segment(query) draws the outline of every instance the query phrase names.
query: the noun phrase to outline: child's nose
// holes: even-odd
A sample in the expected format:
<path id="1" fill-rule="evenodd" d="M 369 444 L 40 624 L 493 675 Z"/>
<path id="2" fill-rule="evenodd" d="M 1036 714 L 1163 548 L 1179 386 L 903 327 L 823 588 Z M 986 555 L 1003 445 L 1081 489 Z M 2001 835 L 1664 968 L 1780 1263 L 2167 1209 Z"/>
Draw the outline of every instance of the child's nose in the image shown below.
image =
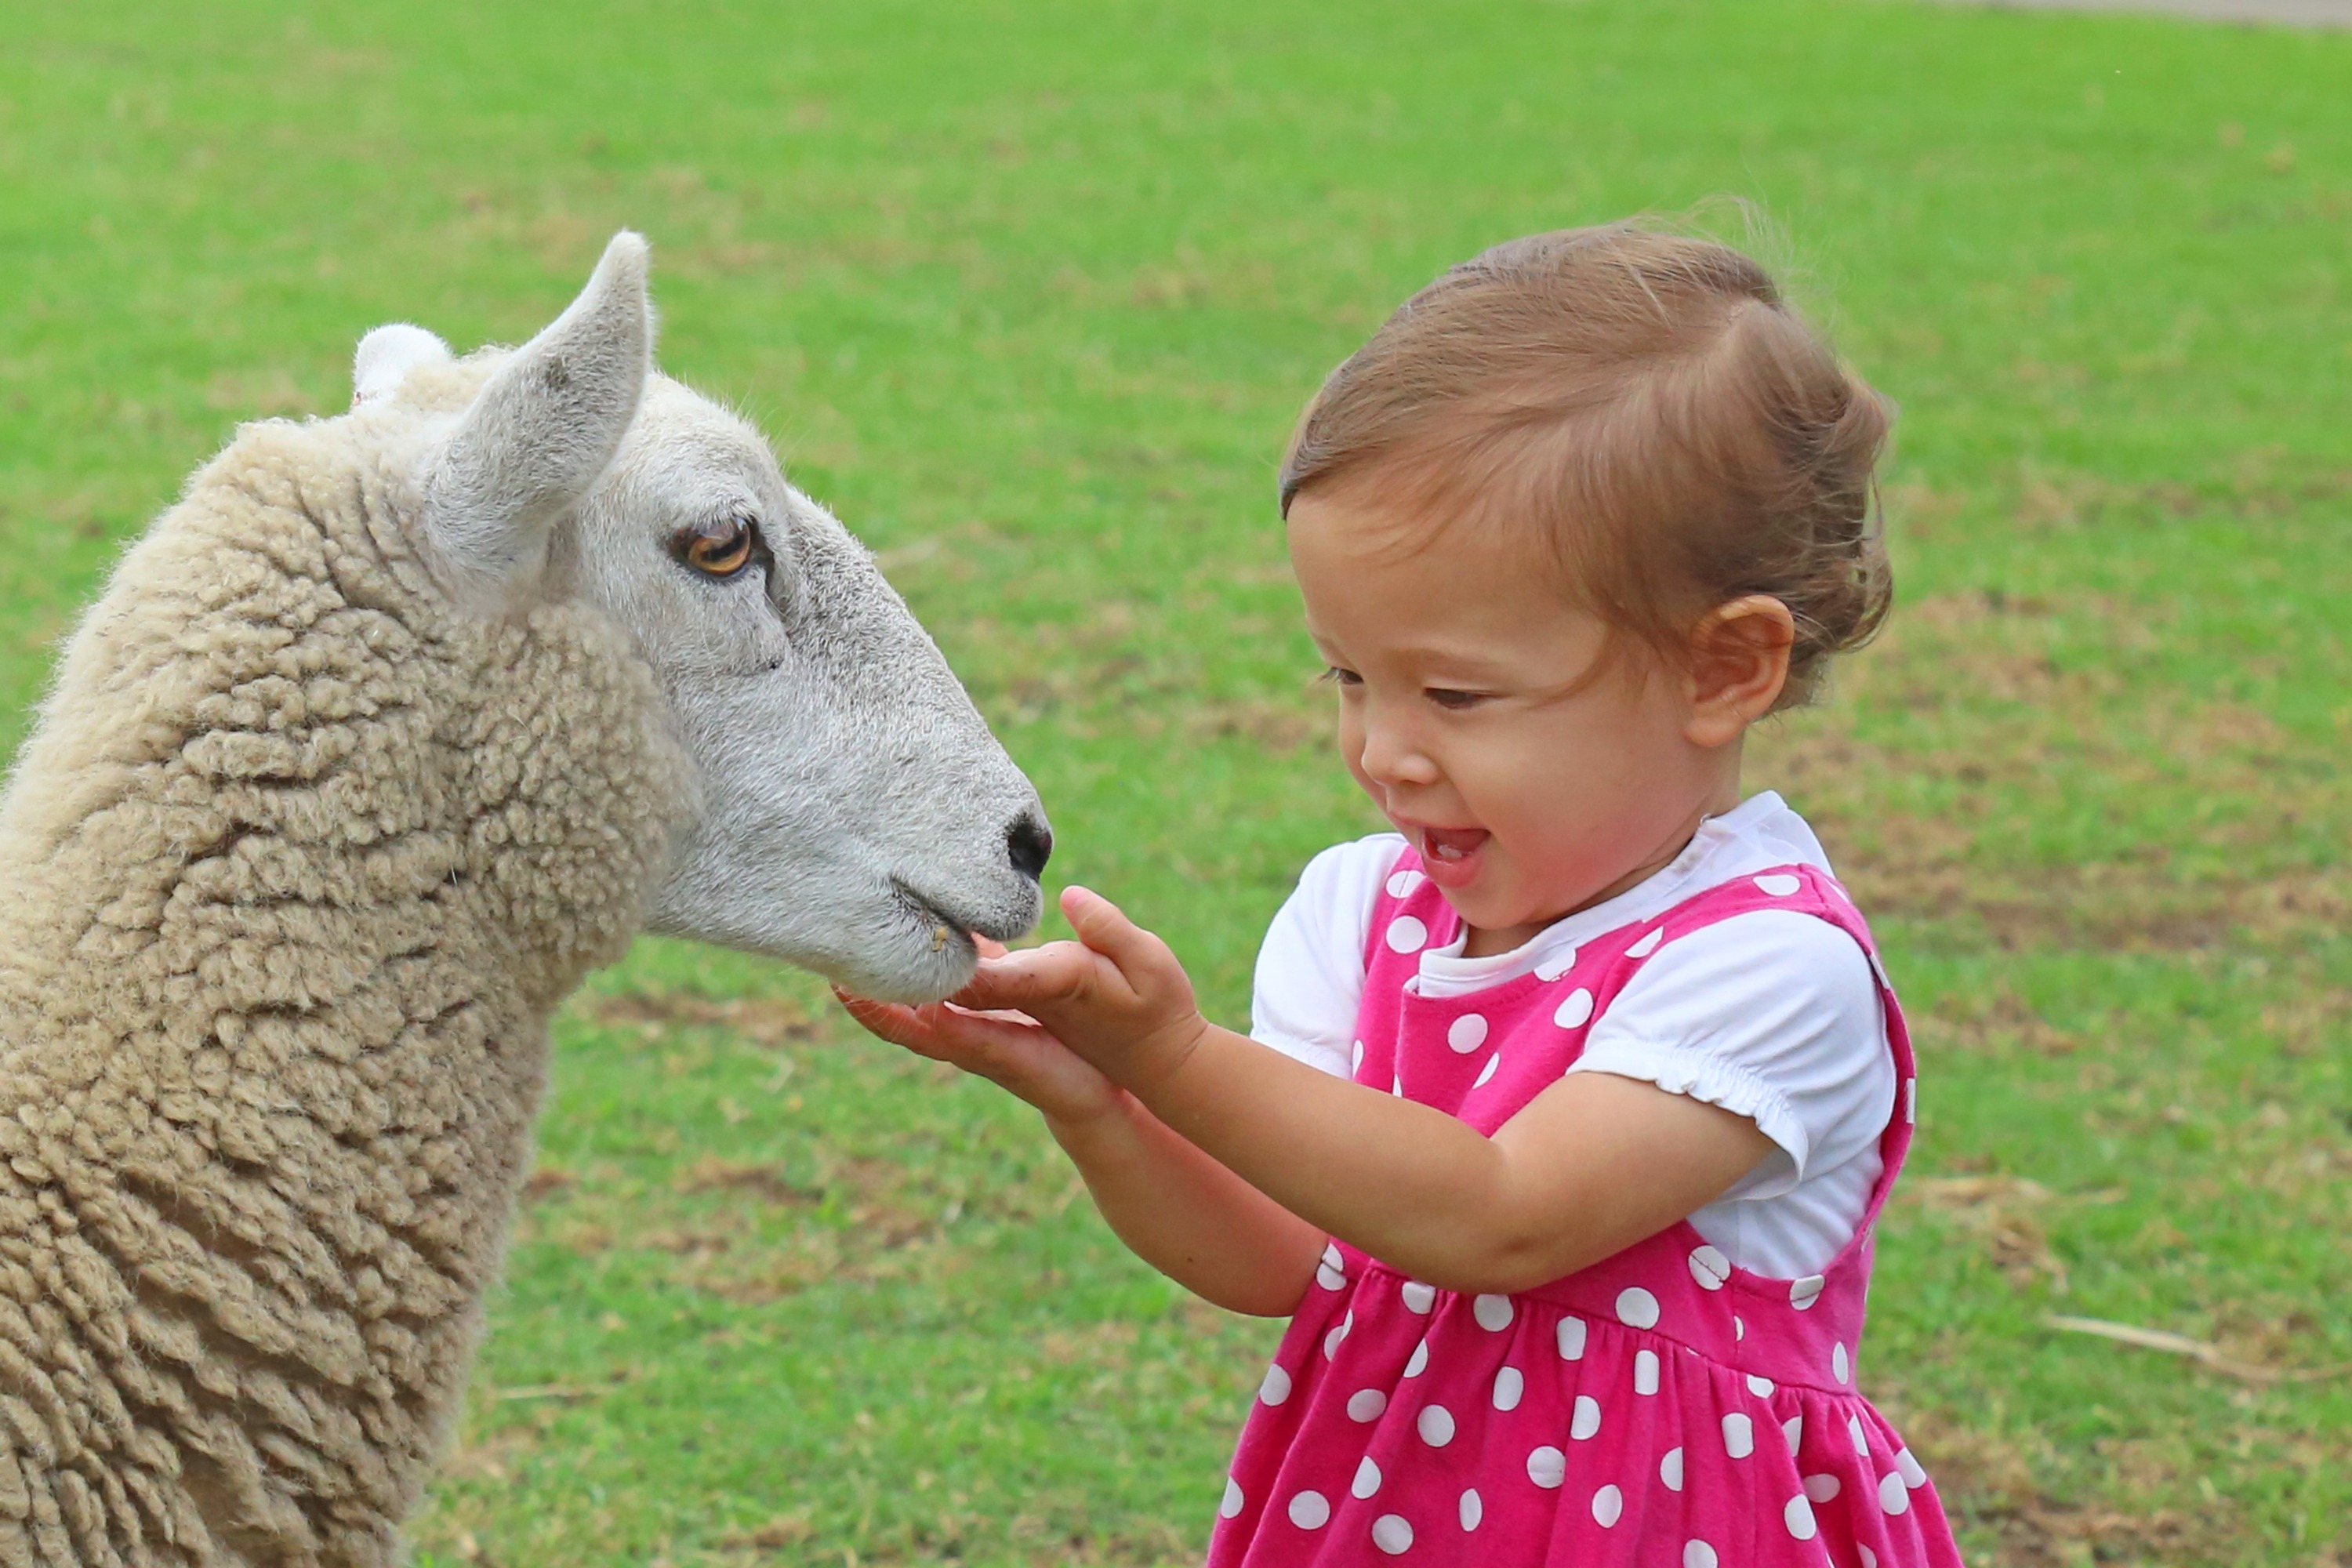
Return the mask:
<path id="1" fill-rule="evenodd" d="M 1385 785 L 1423 785 L 1435 782 L 1439 774 L 1437 768 L 1405 726 L 1370 722 L 1366 723 L 1359 763 L 1366 775 Z"/>

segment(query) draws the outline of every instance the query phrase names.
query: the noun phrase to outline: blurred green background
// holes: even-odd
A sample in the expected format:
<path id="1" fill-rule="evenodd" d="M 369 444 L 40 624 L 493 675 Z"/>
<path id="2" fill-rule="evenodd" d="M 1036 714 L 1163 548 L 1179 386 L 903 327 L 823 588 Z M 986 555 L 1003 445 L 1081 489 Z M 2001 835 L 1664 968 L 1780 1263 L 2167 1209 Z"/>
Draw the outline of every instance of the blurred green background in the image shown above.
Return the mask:
<path id="1" fill-rule="evenodd" d="M 872 543 L 1047 799 L 1063 846 L 1052 870 L 1118 895 L 1187 957 L 1215 1015 L 1240 1022 L 1262 925 L 1313 850 L 1369 826 L 1329 749 L 1271 505 L 1273 466 L 1301 399 L 1401 297 L 1449 262 L 1511 234 L 1740 196 L 1771 215 L 1796 287 L 1905 414 L 1885 488 L 1902 594 L 1893 632 L 1763 742 L 1756 773 L 1814 817 L 1882 933 L 1926 1058 L 1918 1153 L 1885 1237 L 1864 1379 L 1935 1471 L 1979 1564 L 2352 1563 L 2352 1377 L 2295 1375 L 2352 1361 L 2352 1068 L 2347 1068 L 2352 411 L 2352 35 L 1889 4 L 963 4 L 269 6 L 5 7 L 0 68 L 0 744 L 14 746 L 59 635 L 116 553 L 241 419 L 340 409 L 358 334 L 407 318 L 461 345 L 525 337 L 562 306 L 618 226 L 653 237 L 666 367 L 759 419 L 796 478 Z M 431 1564 L 1177 1563 L 1197 1556 L 1272 1326 L 1203 1309 L 1119 1252 L 1024 1110 L 856 1036 L 806 978 L 731 955 L 648 941 L 565 1013 L 541 1158 L 463 1432 L 416 1538 Z M 2053 1311 L 2191 1335 L 2224 1367 L 2049 1329 Z"/>

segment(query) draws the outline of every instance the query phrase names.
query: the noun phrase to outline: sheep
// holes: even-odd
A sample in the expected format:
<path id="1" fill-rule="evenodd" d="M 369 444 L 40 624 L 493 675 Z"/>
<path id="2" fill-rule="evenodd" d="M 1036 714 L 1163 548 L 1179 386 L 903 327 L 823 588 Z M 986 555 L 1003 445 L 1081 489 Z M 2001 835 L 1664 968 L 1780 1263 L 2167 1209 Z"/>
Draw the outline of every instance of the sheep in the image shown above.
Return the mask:
<path id="1" fill-rule="evenodd" d="M 970 974 L 976 934 L 1010 939 L 1034 924 L 1049 834 L 1036 799 L 902 603 L 837 521 L 790 485 L 749 426 L 653 370 L 645 242 L 620 234 L 573 304 L 525 347 L 457 357 L 422 329 L 395 324 L 362 340 L 348 414 L 245 426 L 125 556 L 69 642 L 0 807 L 0 1564 L 4 1566 L 388 1565 L 452 1422 L 528 1162 L 554 1006 L 645 925 L 783 957 L 870 994 L 935 999 Z"/>

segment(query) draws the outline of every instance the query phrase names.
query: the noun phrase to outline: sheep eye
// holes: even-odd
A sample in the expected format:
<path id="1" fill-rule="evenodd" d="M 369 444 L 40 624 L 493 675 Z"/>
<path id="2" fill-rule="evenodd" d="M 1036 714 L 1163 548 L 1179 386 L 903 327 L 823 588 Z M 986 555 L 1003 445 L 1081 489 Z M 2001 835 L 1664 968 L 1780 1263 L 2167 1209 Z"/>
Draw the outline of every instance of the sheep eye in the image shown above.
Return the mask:
<path id="1" fill-rule="evenodd" d="M 675 546 L 679 560 L 692 571 L 715 579 L 728 579 L 739 574 L 756 558 L 759 542 L 755 526 L 741 517 L 731 517 L 679 531 Z"/>

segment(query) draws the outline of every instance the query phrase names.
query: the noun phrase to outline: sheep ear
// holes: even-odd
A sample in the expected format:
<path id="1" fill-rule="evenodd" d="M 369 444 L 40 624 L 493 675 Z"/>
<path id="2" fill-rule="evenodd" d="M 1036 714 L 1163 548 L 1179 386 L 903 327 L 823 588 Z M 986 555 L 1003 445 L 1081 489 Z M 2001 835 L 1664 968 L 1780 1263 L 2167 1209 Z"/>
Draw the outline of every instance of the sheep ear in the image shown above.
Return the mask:
<path id="1" fill-rule="evenodd" d="M 353 407 L 382 398 L 394 392 L 411 369 L 427 363 L 446 363 L 453 357 L 447 345 L 432 332 L 407 323 L 390 323 L 372 330 L 360 340 L 353 359 Z"/>
<path id="2" fill-rule="evenodd" d="M 613 459 L 637 410 L 651 367 L 651 314 L 646 285 L 647 248 L 642 237 L 626 230 L 614 237 L 583 291 L 557 320 L 513 354 L 484 385 L 433 461 L 425 481 L 429 535 L 444 564 L 463 582 L 496 591 L 535 575 L 554 521 L 578 501 Z"/>

